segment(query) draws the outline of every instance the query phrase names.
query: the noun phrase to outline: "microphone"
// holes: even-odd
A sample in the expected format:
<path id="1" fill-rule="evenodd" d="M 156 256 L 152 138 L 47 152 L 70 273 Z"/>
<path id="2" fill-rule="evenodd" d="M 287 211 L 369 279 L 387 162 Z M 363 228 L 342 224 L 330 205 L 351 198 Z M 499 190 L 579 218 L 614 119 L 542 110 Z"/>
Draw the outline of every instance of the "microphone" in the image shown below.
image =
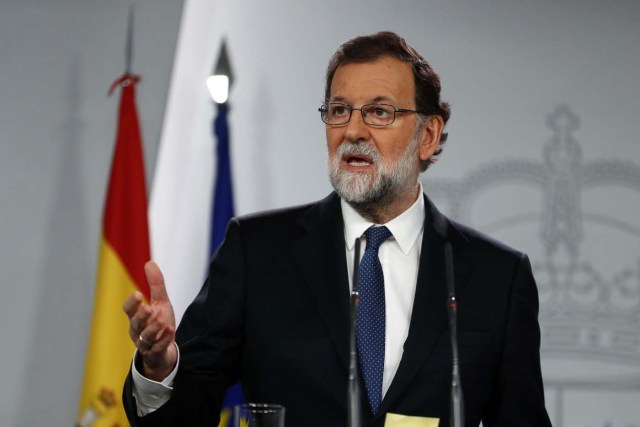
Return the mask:
<path id="1" fill-rule="evenodd" d="M 448 294 L 447 304 L 449 321 L 450 338 L 452 350 L 452 375 L 450 403 L 451 403 L 450 412 L 450 427 L 464 427 L 464 405 L 460 374 L 457 337 L 457 302 L 455 294 L 455 289 L 452 246 L 448 241 L 445 245 L 445 256 L 446 278 Z"/>
<path id="2" fill-rule="evenodd" d="M 353 268 L 353 275 L 352 288 L 350 300 L 350 313 L 351 317 L 350 328 L 350 345 L 349 366 L 348 389 L 348 427 L 361 427 L 360 396 L 360 392 L 356 343 L 356 327 L 357 313 L 360 300 L 359 291 L 359 272 L 360 250 L 360 238 L 356 238 L 355 243 L 355 250 Z"/>

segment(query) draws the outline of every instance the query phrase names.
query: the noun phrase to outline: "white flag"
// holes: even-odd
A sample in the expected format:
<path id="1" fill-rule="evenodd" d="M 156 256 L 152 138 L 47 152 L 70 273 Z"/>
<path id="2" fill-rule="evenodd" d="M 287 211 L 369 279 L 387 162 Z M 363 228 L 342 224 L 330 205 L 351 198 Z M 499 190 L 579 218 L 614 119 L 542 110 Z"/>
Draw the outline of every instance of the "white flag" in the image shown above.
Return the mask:
<path id="1" fill-rule="evenodd" d="M 174 64 L 150 199 L 149 212 L 152 257 L 163 271 L 169 296 L 173 304 L 177 323 L 181 319 L 184 312 L 199 290 L 205 277 L 209 258 L 211 203 L 214 167 L 214 138 L 212 134 L 212 121 L 215 110 L 206 86 L 206 79 L 210 74 L 221 43 L 221 35 L 216 29 L 215 11 L 217 2 L 210 0 L 188 0 L 184 5 Z"/>

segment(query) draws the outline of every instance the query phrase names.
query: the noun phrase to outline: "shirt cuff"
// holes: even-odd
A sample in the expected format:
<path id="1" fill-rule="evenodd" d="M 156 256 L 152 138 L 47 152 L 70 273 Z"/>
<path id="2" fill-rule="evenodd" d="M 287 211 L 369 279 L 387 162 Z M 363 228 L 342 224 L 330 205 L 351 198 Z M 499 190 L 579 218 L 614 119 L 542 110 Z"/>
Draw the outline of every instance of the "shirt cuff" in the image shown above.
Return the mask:
<path id="1" fill-rule="evenodd" d="M 159 382 L 146 378 L 137 370 L 135 361 L 138 356 L 137 349 L 134 355 L 132 364 L 133 396 L 136 401 L 137 415 L 141 417 L 153 412 L 162 406 L 171 398 L 173 382 L 176 375 L 180 359 L 180 354 L 178 345 L 174 342 L 176 348 L 177 358 L 176 365 L 172 371 L 163 381 Z"/>

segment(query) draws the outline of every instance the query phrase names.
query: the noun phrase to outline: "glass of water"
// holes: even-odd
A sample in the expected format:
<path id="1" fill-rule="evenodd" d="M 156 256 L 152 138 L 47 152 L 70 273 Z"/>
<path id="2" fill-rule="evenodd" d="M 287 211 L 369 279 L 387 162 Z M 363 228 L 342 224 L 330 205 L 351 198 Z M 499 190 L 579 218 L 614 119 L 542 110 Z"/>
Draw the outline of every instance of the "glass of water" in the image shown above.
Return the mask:
<path id="1" fill-rule="evenodd" d="M 234 427 L 284 427 L 285 414 L 285 410 L 284 406 L 272 404 L 250 403 L 239 405 L 234 406 Z"/>

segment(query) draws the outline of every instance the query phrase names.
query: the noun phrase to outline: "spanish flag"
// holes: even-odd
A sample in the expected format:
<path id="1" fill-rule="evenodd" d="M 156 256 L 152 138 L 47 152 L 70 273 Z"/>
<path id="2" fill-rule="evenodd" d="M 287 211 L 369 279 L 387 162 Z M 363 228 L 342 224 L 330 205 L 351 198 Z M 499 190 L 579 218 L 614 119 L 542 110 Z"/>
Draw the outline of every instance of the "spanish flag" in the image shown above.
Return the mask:
<path id="1" fill-rule="evenodd" d="M 128 320 L 122 310 L 122 304 L 131 293 L 138 289 L 149 300 L 149 290 L 143 269 L 144 263 L 150 259 L 146 185 L 140 132 L 135 103 L 135 87 L 139 80 L 137 76 L 125 74 L 113 84 L 110 94 L 117 88 L 121 87 L 121 93 L 117 136 L 103 218 L 96 283 L 94 310 L 88 346 L 83 386 L 79 404 L 77 426 L 112 427 L 124 427 L 128 425 L 121 400 L 121 390 L 130 365 L 134 347 L 128 336 Z"/>

